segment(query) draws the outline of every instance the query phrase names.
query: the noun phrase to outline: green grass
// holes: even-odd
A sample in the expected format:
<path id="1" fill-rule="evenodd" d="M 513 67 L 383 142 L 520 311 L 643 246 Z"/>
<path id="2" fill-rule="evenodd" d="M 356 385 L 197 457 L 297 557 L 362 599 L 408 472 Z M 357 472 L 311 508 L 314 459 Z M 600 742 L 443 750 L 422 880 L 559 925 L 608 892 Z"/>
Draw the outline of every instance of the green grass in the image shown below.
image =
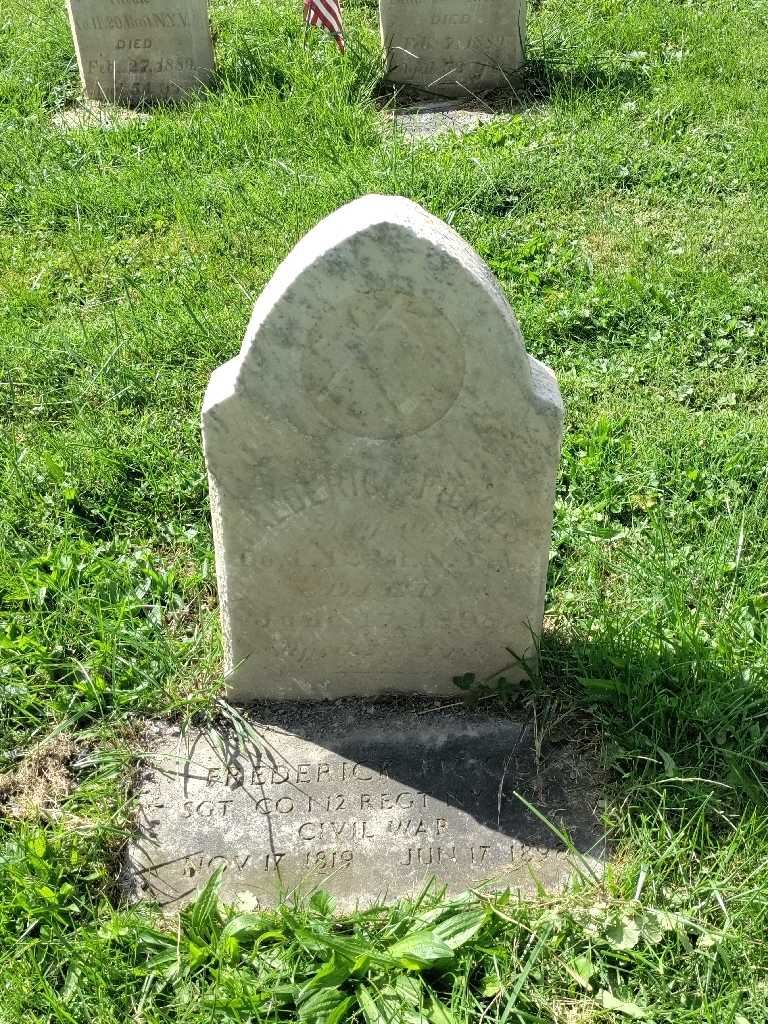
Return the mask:
<path id="1" fill-rule="evenodd" d="M 305 50 L 297 3 L 212 0 L 220 81 L 204 100 L 111 130 L 58 131 L 51 118 L 77 98 L 76 66 L 60 0 L 11 0 L 0 15 L 0 774 L 0 1022 L 139 1022 L 511 1022 L 657 1021 L 750 1024 L 768 1020 L 768 770 L 768 372 L 768 10 L 760 0 L 545 0 L 531 11 L 530 71 L 517 82 L 519 111 L 460 139 L 445 137 L 413 147 L 396 138 L 379 113 L 380 71 L 373 4 L 348 0 L 348 57 L 314 33 Z M 213 715 L 220 687 L 217 609 L 198 414 L 206 379 L 239 345 L 254 297 L 302 233 L 339 205 L 368 191 L 406 194 L 455 226 L 491 264 L 513 304 L 531 352 L 555 368 L 567 406 L 541 675 L 523 695 L 546 723 L 571 715 L 600 731 L 609 781 L 605 811 L 618 847 L 605 883 L 524 904 L 476 897 L 454 906 L 428 894 L 419 902 L 334 920 L 325 899 L 234 922 L 209 896 L 165 931 L 149 909 L 121 906 L 115 875 L 130 816 L 131 745 L 141 716 Z"/>

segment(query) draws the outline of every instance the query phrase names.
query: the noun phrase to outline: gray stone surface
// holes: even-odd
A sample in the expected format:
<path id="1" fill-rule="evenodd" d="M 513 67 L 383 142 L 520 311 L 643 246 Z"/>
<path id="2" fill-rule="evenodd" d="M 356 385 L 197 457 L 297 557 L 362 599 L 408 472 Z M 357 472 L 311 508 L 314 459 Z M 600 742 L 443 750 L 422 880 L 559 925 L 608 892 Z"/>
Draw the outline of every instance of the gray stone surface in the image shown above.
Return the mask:
<path id="1" fill-rule="evenodd" d="M 469 97 L 489 90 L 509 87 L 511 73 L 523 64 L 526 27 L 525 0 L 380 0 L 380 19 L 382 40 L 387 52 L 388 76 L 392 82 L 414 85 L 440 95 Z"/>
<path id="2" fill-rule="evenodd" d="M 223 899 L 248 908 L 273 905 L 281 892 L 308 892 L 318 885 L 334 893 L 342 910 L 417 893 L 432 876 L 454 893 L 489 879 L 492 886 L 533 892 L 537 879 L 549 889 L 558 889 L 577 867 L 599 874 L 605 844 L 593 812 L 598 799 L 593 762 L 566 746 L 539 742 L 532 725 L 468 711 L 422 709 L 418 701 L 409 706 L 340 701 L 334 703 L 258 712 L 249 741 L 238 741 L 232 733 L 158 734 L 151 744 L 151 768 L 140 781 L 140 836 L 129 848 L 126 881 L 134 895 L 155 898 L 172 911 L 190 899 L 219 865 L 224 866 Z M 515 795 L 516 791 L 570 837 L 579 855 L 574 855 Z"/>
<path id="3" fill-rule="evenodd" d="M 143 123 L 149 120 L 151 115 L 149 111 L 115 105 L 94 100 L 85 99 L 73 106 L 59 110 L 52 117 L 53 126 L 63 132 L 86 130 L 96 128 L 103 131 L 115 130 L 131 123 Z"/>
<path id="4" fill-rule="evenodd" d="M 397 108 L 388 113 L 391 119 L 407 138 L 414 140 L 426 139 L 436 135 L 452 132 L 456 134 L 464 134 L 472 131 L 483 124 L 489 123 L 499 116 L 495 111 L 481 104 L 467 104 L 456 101 L 442 101 L 444 102 L 418 103 L 407 107 Z"/>
<path id="5" fill-rule="evenodd" d="M 388 692 L 453 692 L 452 676 L 466 671 L 487 677 L 532 651 L 542 620 L 555 479 L 561 435 L 562 406 L 556 381 L 548 368 L 527 356 L 516 320 L 496 280 L 477 255 L 453 230 L 410 201 L 397 197 L 367 196 L 335 212 L 310 232 L 281 265 L 256 303 L 240 354 L 213 373 L 203 406 L 203 436 L 208 470 L 229 692 L 235 700 L 315 698 Z"/>
<path id="6" fill-rule="evenodd" d="M 214 65 L 209 27 L 207 0 L 68 0 L 68 10 L 83 84 L 87 98 L 132 105 L 137 103 L 177 100 L 209 83 Z"/>

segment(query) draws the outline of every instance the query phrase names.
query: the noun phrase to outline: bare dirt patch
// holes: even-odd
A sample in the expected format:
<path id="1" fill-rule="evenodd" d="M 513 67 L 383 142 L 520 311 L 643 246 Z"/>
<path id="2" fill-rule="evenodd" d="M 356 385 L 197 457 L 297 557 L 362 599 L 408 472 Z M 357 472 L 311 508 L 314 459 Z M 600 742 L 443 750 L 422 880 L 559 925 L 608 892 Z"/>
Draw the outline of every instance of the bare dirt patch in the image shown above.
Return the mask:
<path id="1" fill-rule="evenodd" d="M 58 733 L 27 753 L 16 769 L 0 775 L 0 813 L 16 819 L 33 819 L 41 817 L 58 817 L 61 812 L 61 804 L 74 789 L 74 780 L 69 767 L 77 752 L 77 745 L 67 733 Z"/>

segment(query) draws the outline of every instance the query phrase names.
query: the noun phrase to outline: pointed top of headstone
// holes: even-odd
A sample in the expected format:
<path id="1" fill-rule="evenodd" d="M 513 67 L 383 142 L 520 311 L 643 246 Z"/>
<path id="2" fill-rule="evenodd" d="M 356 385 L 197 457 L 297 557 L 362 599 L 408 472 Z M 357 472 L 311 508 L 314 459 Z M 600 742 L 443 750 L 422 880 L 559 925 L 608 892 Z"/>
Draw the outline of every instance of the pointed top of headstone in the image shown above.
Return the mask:
<path id="1" fill-rule="evenodd" d="M 524 656 L 541 626 L 555 475 L 563 411 L 553 374 L 526 354 L 515 316 L 494 277 L 476 253 L 452 229 L 407 198 L 368 195 L 334 212 L 306 235 L 280 266 L 256 303 L 240 354 L 213 373 L 202 413 L 230 685 L 232 696 L 316 697 L 395 690 L 450 691 L 454 674 L 499 671 L 509 660 L 508 648 Z"/>
<path id="2" fill-rule="evenodd" d="M 305 235 L 282 262 L 256 302 L 239 356 L 215 374 L 204 403 L 207 411 L 247 381 L 250 365 L 263 369 L 266 337 L 274 332 L 277 346 L 286 331 L 306 331 L 310 346 L 303 351 L 302 376 L 307 395 L 321 411 L 329 412 L 334 426 L 368 437 L 395 437 L 425 428 L 434 416 L 445 413 L 461 387 L 466 366 L 465 337 L 476 347 L 497 346 L 500 333 L 505 336 L 506 388 L 536 399 L 529 362 L 517 321 L 497 281 L 481 258 L 453 229 L 414 202 L 403 197 L 370 194 L 349 203 L 323 219 Z M 368 408 L 343 416 L 342 388 L 353 403 L 360 398 Z M 332 344 L 334 356 L 325 350 Z"/>

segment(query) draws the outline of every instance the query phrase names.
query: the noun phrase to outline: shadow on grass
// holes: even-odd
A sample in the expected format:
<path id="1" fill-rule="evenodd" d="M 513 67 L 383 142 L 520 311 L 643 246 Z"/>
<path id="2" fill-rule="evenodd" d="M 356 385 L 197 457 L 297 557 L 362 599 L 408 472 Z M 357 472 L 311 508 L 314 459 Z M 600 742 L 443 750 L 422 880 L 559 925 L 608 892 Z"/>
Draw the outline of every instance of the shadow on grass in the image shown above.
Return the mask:
<path id="1" fill-rule="evenodd" d="M 388 81 L 383 72 L 374 89 L 374 101 L 381 107 L 386 107 L 396 116 L 448 114 L 455 111 L 483 113 L 496 116 L 517 114 L 536 109 L 556 98 L 574 98 L 589 93 L 614 95 L 620 98 L 645 91 L 648 86 L 648 75 L 641 66 L 625 65 L 614 67 L 597 64 L 577 65 L 561 56 L 531 58 L 521 69 L 506 72 L 507 87 L 478 93 L 467 89 L 466 95 L 459 97 L 442 95 L 439 90 L 431 91 L 407 85 L 398 85 Z"/>
<path id="2" fill-rule="evenodd" d="M 512 85 L 520 96 L 528 96 L 534 101 L 540 102 L 548 100 L 555 95 L 575 96 L 586 93 L 615 93 L 623 96 L 631 92 L 645 92 L 648 85 L 648 75 L 640 65 L 625 64 L 614 67 L 595 63 L 584 65 L 575 64 L 554 56 L 550 58 L 534 58 L 527 63 L 518 83 Z"/>
<path id="3" fill-rule="evenodd" d="M 735 636 L 718 650 L 691 608 L 685 622 L 675 621 L 674 610 L 667 620 L 609 627 L 598 634 L 572 638 L 556 630 L 545 633 L 540 645 L 540 670 L 533 684 L 540 700 L 554 699 L 569 710 L 575 722 L 585 715 L 596 721 L 605 739 L 606 766 L 618 795 L 627 807 L 658 806 L 669 795 L 677 816 L 706 807 L 713 820 L 726 820 L 726 816 L 768 807 L 768 734 L 762 724 L 768 717 L 768 693 L 758 671 L 742 661 Z"/>

